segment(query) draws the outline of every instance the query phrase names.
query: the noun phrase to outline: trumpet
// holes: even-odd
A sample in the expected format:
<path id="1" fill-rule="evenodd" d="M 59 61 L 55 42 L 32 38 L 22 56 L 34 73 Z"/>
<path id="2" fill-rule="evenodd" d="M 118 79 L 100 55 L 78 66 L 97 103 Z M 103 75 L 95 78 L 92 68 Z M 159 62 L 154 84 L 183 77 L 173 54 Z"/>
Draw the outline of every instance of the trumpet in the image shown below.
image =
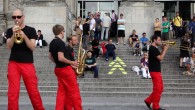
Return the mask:
<path id="1" fill-rule="evenodd" d="M 14 35 L 15 39 L 14 42 L 17 44 L 21 44 L 23 41 L 23 39 L 20 33 L 21 29 L 22 28 L 18 26 L 16 29 L 16 31 Z M 19 22 L 15 23 L 18 24 L 18 23 Z"/>
<path id="2" fill-rule="evenodd" d="M 161 45 L 163 45 L 167 44 L 171 46 L 175 46 L 176 44 L 176 42 L 165 41 L 161 41 Z"/>

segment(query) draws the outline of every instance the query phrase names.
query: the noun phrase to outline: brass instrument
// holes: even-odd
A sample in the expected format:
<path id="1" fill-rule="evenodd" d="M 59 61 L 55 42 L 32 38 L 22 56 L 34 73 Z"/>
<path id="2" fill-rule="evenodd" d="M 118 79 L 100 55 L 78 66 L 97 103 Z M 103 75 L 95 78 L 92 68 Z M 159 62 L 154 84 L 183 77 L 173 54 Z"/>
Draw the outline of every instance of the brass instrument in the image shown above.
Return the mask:
<path id="1" fill-rule="evenodd" d="M 78 58 L 77 59 L 79 64 L 76 70 L 77 75 L 79 75 L 83 74 L 83 73 L 85 69 L 85 65 L 86 53 L 85 49 L 82 48 L 82 36 L 81 34 L 80 39 L 78 51 Z"/>
<path id="2" fill-rule="evenodd" d="M 184 46 L 180 45 L 181 46 L 176 46 L 176 42 L 165 41 L 161 41 L 161 45 L 169 44 L 170 46 L 174 46 L 175 50 L 176 49 L 182 50 L 191 51 L 189 46 L 185 45 Z"/>
<path id="3" fill-rule="evenodd" d="M 23 41 L 23 39 L 20 33 L 21 29 L 22 28 L 18 26 L 16 29 L 16 31 L 14 35 L 15 39 L 14 42 L 17 44 L 21 44 Z M 15 23 L 18 24 L 18 23 L 19 22 Z"/>
<path id="4" fill-rule="evenodd" d="M 176 42 L 165 41 L 161 41 L 161 45 L 169 44 L 171 46 L 175 46 L 176 44 Z"/>

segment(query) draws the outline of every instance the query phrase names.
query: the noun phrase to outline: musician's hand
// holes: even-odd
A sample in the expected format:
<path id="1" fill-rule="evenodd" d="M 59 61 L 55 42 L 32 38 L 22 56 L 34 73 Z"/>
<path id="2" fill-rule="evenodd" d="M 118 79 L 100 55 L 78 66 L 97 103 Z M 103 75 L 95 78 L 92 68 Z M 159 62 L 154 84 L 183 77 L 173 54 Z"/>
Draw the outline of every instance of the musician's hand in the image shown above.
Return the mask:
<path id="1" fill-rule="evenodd" d="M 20 27 L 18 25 L 14 25 L 12 29 L 13 33 L 17 32 Z"/>
<path id="2" fill-rule="evenodd" d="M 78 61 L 72 61 L 71 64 L 73 66 L 78 67 L 79 63 Z"/>
<path id="3" fill-rule="evenodd" d="M 73 65 L 72 66 L 71 64 L 72 68 L 77 69 L 77 67 Z"/>
<path id="4" fill-rule="evenodd" d="M 146 71 L 148 70 L 148 67 L 145 67 Z"/>
<path id="5" fill-rule="evenodd" d="M 163 46 L 163 50 L 168 50 L 169 46 L 169 44 L 164 44 Z"/>
<path id="6" fill-rule="evenodd" d="M 23 31 L 21 29 L 20 34 L 22 38 L 27 37 Z"/>
<path id="7" fill-rule="evenodd" d="M 91 68 L 90 64 L 89 66 L 88 64 L 88 68 Z"/>

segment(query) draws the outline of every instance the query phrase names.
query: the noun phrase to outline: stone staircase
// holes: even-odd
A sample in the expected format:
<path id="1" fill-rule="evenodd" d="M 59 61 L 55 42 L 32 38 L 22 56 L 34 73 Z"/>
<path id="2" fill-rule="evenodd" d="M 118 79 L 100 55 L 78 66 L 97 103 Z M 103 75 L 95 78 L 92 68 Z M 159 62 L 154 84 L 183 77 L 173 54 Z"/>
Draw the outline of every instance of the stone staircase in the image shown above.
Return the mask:
<path id="1" fill-rule="evenodd" d="M 78 81 L 82 97 L 132 97 L 139 98 L 148 96 L 152 90 L 152 84 L 151 79 L 142 79 L 138 76 L 131 70 L 132 66 L 139 65 L 140 59 L 141 57 L 137 56 L 133 56 L 130 48 L 126 45 L 118 44 L 120 45 L 116 45 L 117 50 L 117 54 L 118 60 L 114 62 L 110 59 L 107 63 L 102 56 L 97 61 L 99 69 L 99 79 L 94 79 L 92 73 L 88 72 L 85 76 L 85 78 L 78 78 Z M 163 97 L 189 98 L 195 98 L 195 77 L 187 76 L 183 76 L 182 73 L 185 69 L 178 68 L 179 64 L 179 50 L 171 47 L 165 57 L 162 63 L 162 71 L 164 83 L 165 89 L 164 87 Z M 34 52 L 34 59 L 37 73 L 39 81 L 39 88 L 40 92 L 43 97 L 55 97 L 57 89 L 57 81 L 53 71 L 54 65 L 48 58 L 48 46 L 43 48 L 37 48 Z M 7 65 L 10 52 L 6 48 L 1 46 L 0 49 L 0 96 L 7 96 L 7 77 L 6 79 L 7 71 Z M 25 87 L 21 79 L 21 86 L 20 95 L 25 96 L 27 95 Z M 113 74 L 108 74 L 111 70 Z M 114 67 L 117 70 L 112 70 Z M 120 70 L 121 67 L 124 70 Z"/>

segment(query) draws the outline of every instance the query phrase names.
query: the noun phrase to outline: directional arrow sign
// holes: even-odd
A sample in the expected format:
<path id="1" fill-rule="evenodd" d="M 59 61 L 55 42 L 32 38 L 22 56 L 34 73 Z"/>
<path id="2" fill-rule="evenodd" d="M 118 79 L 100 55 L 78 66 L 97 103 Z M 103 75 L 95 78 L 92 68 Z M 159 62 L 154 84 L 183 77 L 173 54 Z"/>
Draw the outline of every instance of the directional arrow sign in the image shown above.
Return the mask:
<path id="1" fill-rule="evenodd" d="M 112 67 L 108 73 L 109 74 L 113 74 L 116 69 L 117 71 L 117 69 L 121 71 L 123 75 L 124 74 L 128 74 L 127 73 L 124 69 L 123 67 L 126 67 L 126 64 L 118 57 L 116 57 L 116 61 L 112 61 L 109 65 L 109 67 Z"/>

